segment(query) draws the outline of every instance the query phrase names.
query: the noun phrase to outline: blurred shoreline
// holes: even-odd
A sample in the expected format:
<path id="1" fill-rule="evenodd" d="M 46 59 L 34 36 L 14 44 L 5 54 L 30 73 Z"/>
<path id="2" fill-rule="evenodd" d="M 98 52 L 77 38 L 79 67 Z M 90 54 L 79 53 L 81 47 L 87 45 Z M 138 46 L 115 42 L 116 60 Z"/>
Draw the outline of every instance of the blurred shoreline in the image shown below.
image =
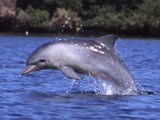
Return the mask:
<path id="1" fill-rule="evenodd" d="M 160 1 L 156 0 L 152 1 L 148 0 L 143 1 L 143 0 L 118 1 L 106 0 L 99 1 L 93 0 L 94 1 L 88 0 L 71 0 L 67 1 L 55 0 L 35 0 L 31 1 L 25 0 L 0 0 L 0 34 L 21 34 L 30 35 L 37 34 L 41 35 L 41 34 L 45 35 L 46 34 L 57 35 L 88 36 L 100 36 L 106 34 L 116 34 L 120 36 L 143 37 L 160 37 Z"/>
<path id="2" fill-rule="evenodd" d="M 159 36 L 144 35 L 136 34 L 138 35 L 134 34 L 135 35 L 130 34 L 126 35 L 128 34 L 123 34 L 111 32 L 103 31 L 99 30 L 98 32 L 96 31 L 91 31 L 93 30 L 89 31 L 90 30 L 86 31 L 74 32 L 69 31 L 61 32 L 58 31 L 54 32 L 50 33 L 52 32 L 39 32 L 39 33 L 27 31 L 21 32 L 0 32 L 0 36 L 18 36 L 31 37 L 29 36 L 35 37 L 33 36 L 38 37 L 36 36 L 41 37 L 85 37 L 94 38 L 102 36 L 108 34 L 115 34 L 119 36 L 121 38 L 160 38 Z M 27 34 L 25 33 L 28 32 Z"/>

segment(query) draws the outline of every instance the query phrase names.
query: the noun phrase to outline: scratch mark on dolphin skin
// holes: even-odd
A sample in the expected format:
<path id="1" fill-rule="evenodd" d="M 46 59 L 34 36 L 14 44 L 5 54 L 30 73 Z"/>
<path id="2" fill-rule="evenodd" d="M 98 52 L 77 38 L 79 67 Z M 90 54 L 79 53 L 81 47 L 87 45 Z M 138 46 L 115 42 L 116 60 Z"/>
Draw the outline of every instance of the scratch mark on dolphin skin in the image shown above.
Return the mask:
<path id="1" fill-rule="evenodd" d="M 104 54 L 104 52 L 95 48 L 96 47 L 93 46 L 89 47 L 89 49 L 95 52 L 97 52 L 103 54 Z"/>
<path id="2" fill-rule="evenodd" d="M 99 44 L 102 45 L 104 47 L 106 46 L 102 43 Z"/>
<path id="3" fill-rule="evenodd" d="M 95 52 L 99 52 L 98 51 L 95 47 L 91 46 L 89 49 Z"/>

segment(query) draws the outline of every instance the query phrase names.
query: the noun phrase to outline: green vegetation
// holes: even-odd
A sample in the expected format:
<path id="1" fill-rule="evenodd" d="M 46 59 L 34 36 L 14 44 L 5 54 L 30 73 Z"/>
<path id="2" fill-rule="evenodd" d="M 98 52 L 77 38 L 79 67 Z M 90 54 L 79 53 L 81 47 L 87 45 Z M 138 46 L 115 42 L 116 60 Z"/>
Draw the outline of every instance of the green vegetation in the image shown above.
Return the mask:
<path id="1" fill-rule="evenodd" d="M 49 15 L 48 11 L 45 10 L 35 9 L 30 5 L 29 5 L 26 10 L 26 12 L 29 16 L 29 25 L 32 27 L 38 27 L 43 26 L 43 24 L 49 20 Z"/>
<path id="2" fill-rule="evenodd" d="M 62 31 L 60 30 L 67 31 L 77 31 L 81 32 L 84 30 L 102 31 L 106 33 L 110 32 L 131 35 L 137 35 L 160 36 L 160 0 L 115 0 L 117 1 L 109 0 L 31 0 L 33 1 L 25 0 L 14 0 L 16 5 L 11 5 L 15 7 L 16 13 L 13 20 L 9 25 L 11 25 L 13 30 L 17 30 L 21 31 L 24 30 L 28 30 L 38 32 L 49 32 Z M 0 26 L 4 24 L 0 20 Z M 13 12 L 15 10 L 12 8 Z M 0 27 L 3 28 L 5 27 Z"/>

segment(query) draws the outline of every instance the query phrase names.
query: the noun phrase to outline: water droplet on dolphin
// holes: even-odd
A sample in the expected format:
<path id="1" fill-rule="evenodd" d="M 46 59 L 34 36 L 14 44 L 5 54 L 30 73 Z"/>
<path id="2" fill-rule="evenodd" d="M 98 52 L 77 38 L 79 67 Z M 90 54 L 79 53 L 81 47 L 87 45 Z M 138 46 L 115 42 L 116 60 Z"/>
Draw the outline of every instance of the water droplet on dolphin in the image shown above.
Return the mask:
<path id="1" fill-rule="evenodd" d="M 85 47 L 87 44 L 88 43 L 84 43 Z"/>

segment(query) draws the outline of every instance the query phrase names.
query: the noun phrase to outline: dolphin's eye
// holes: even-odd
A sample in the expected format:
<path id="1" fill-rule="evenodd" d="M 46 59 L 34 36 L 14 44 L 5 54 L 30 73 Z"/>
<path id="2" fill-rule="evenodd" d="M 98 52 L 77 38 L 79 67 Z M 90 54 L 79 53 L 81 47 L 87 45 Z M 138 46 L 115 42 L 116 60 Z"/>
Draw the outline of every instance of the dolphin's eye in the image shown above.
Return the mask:
<path id="1" fill-rule="evenodd" d="M 39 62 L 45 62 L 45 60 L 44 59 L 40 59 Z"/>

